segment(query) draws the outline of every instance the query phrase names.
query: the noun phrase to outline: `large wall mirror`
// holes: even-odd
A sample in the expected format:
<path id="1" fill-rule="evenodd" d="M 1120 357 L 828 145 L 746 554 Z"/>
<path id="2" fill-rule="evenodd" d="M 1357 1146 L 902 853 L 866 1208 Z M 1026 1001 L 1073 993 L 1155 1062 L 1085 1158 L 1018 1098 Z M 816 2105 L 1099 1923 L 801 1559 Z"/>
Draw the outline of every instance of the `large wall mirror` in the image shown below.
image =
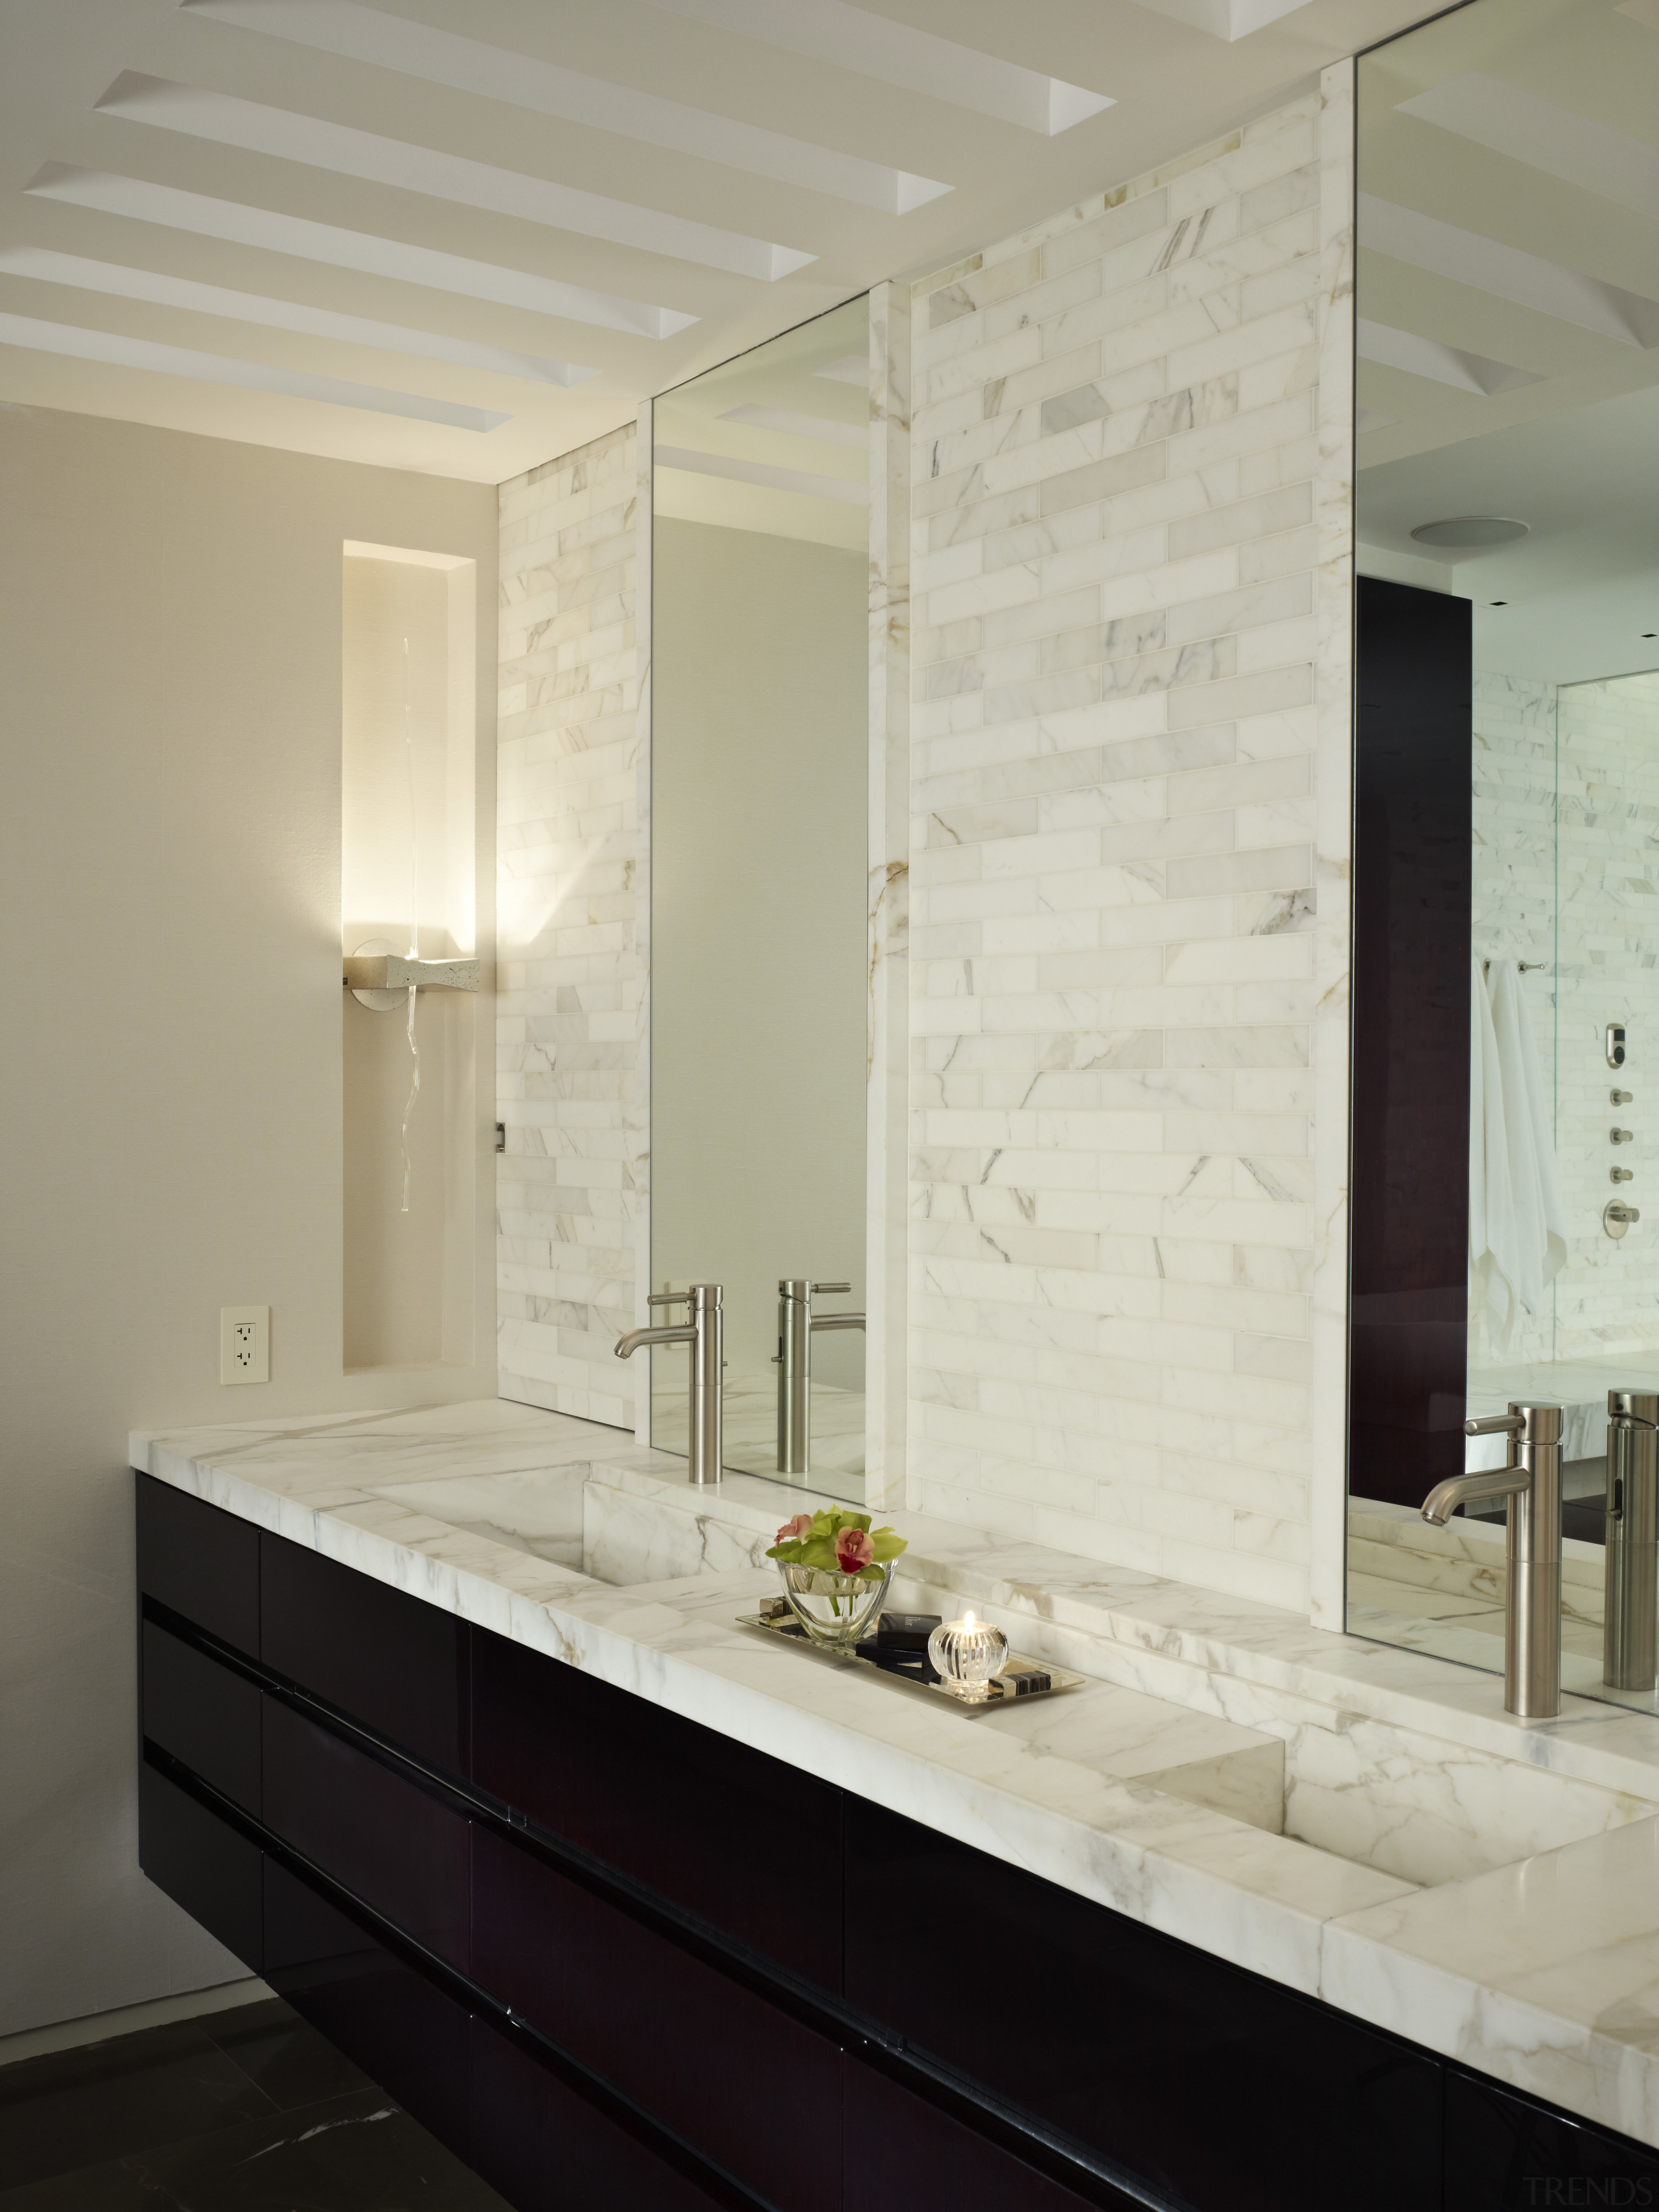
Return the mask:
<path id="1" fill-rule="evenodd" d="M 651 916 L 651 1283 L 656 1291 L 715 1280 L 725 1286 L 726 1466 L 860 1501 L 864 1485 L 868 802 L 869 341 L 867 302 L 860 298 L 668 393 L 653 409 Z M 653 1353 L 651 1442 L 677 1453 L 686 1449 L 685 1353 L 661 1347 Z"/>
<path id="2" fill-rule="evenodd" d="M 1659 4 L 1649 0 L 1474 0 L 1358 64 L 1358 745 L 1356 776 L 1353 1194 L 1347 1624 L 1353 1632 L 1500 1673 L 1504 1664 L 1504 1504 L 1480 1504 L 1432 1528 L 1418 1510 L 1434 1482 L 1504 1460 L 1502 1436 L 1465 1436 L 1464 1423 L 1529 1401 L 1563 1408 L 1561 1683 L 1567 1691 L 1655 1710 L 1653 1682 L 1612 1680 L 1604 1623 L 1609 1390 L 1659 1391 Z M 1650 1550 L 1641 1602 L 1656 1606 Z"/>

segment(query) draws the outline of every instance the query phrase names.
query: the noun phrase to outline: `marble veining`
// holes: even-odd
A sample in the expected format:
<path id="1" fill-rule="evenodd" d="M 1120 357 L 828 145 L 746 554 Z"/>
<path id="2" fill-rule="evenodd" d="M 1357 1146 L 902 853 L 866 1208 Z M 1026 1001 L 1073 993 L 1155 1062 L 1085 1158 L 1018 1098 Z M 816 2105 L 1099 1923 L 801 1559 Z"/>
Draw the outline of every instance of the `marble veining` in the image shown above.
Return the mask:
<path id="1" fill-rule="evenodd" d="M 1352 612 L 1352 69 L 1182 161 L 1107 191 L 916 286 L 913 294 L 910 1367 L 908 1504 L 936 1518 L 1341 1620 L 1340 1486 L 1312 1494 L 1310 1439 L 1318 1423 L 1323 1465 L 1340 1468 L 1340 1406 L 1315 1393 L 1315 1349 L 1340 1371 L 1346 1320 L 1347 798 Z"/>
<path id="2" fill-rule="evenodd" d="M 1647 2142 L 1659 2142 L 1659 2029 L 1645 1992 L 1659 1984 L 1659 1721 L 1568 1696 L 1559 1720 L 1529 1725 L 1501 1712 L 1501 1684 L 1431 1655 L 1322 1632 L 1287 1610 L 906 1512 L 892 1516 L 909 1540 L 901 1602 L 970 1601 L 1026 1649 L 1078 1667 L 1092 1686 L 1065 1698 L 977 1717 L 735 1626 L 732 1616 L 774 1585 L 752 1562 L 794 1491 L 750 1477 L 730 1476 L 713 1500 L 689 1495 L 679 1465 L 617 1431 L 495 1401 L 412 1413 L 240 1426 L 134 1438 L 134 1462 L 199 1497 L 1144 1921 Z"/>
<path id="3" fill-rule="evenodd" d="M 616 1337 L 633 1324 L 635 1266 L 629 1139 L 637 1122 L 641 1091 L 635 827 L 638 678 L 635 652 L 637 495 L 635 431 L 629 426 L 500 487 L 501 598 L 497 774 L 498 905 L 497 1112 L 506 1128 L 506 1152 L 496 1171 L 499 1388 L 506 1397 L 596 1419 L 632 1422 L 635 1378 L 611 1357 Z"/>

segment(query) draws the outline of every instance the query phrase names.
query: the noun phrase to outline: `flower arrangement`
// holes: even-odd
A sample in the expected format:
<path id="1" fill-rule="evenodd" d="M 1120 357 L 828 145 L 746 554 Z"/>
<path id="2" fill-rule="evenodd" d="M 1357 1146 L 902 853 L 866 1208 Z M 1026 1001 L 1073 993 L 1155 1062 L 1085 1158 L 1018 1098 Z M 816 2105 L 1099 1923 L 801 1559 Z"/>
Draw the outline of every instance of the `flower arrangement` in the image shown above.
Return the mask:
<path id="1" fill-rule="evenodd" d="M 825 1510 L 810 1516 L 798 1513 L 777 1530 L 777 1540 L 765 1556 L 780 1563 L 854 1577 L 866 1583 L 882 1580 L 890 1563 L 907 1548 L 907 1541 L 889 1527 L 872 1530 L 871 1515 Z"/>

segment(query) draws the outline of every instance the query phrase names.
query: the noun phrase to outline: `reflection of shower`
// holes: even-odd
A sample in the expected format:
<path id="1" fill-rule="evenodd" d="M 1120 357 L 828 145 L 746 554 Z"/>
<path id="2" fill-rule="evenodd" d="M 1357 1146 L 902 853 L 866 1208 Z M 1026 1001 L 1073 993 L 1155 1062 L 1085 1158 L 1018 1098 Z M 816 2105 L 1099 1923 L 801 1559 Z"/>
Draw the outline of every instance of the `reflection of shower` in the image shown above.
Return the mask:
<path id="1" fill-rule="evenodd" d="M 418 961 L 418 843 L 416 787 L 410 695 L 410 640 L 405 633 L 402 641 L 403 674 L 403 716 L 409 803 L 410 851 L 410 961 Z M 410 1163 L 408 1131 L 420 1091 L 419 1046 L 416 1032 L 417 985 L 411 979 L 407 993 L 407 1036 L 411 1060 L 411 1083 L 404 1107 L 399 1134 L 403 1174 L 401 1211 L 406 1214 L 410 1209 Z"/>

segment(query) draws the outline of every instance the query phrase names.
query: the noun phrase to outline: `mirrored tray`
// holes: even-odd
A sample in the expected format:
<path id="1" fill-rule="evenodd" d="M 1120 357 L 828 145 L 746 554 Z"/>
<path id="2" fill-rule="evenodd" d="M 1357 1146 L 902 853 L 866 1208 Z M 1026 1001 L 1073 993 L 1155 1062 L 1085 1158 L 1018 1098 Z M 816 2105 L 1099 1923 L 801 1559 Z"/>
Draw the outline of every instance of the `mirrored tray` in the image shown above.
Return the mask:
<path id="1" fill-rule="evenodd" d="M 988 1686 L 989 1694 L 982 1699 L 969 1700 L 946 1687 L 921 1650 L 881 1646 L 872 1636 L 846 1651 L 812 1644 L 784 1599 L 766 1602 L 757 1613 L 737 1616 L 737 1625 L 762 1630 L 785 1641 L 848 1663 L 867 1663 L 891 1679 L 948 1699 L 954 1707 L 968 1713 L 981 1712 L 1083 1686 L 1089 1678 L 1062 1668 L 1011 1651 L 1002 1674 Z"/>

